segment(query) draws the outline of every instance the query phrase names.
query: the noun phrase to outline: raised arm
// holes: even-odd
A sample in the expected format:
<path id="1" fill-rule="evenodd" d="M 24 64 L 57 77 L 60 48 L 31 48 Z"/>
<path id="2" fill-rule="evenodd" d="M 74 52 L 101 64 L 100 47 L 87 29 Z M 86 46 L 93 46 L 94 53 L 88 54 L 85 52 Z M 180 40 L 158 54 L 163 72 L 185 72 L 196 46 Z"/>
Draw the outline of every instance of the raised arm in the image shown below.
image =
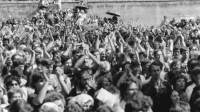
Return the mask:
<path id="1" fill-rule="evenodd" d="M 71 89 L 71 85 L 70 80 L 66 80 L 70 82 L 65 83 L 63 70 L 61 68 L 57 67 L 56 70 L 56 74 L 62 88 L 62 92 L 63 90 L 65 94 L 68 95 Z"/>
<path id="2" fill-rule="evenodd" d="M 39 94 L 34 98 L 32 102 L 33 102 L 34 105 L 41 105 L 43 102 L 47 92 L 49 84 L 49 79 L 46 73 L 46 68 L 43 68 L 43 76 L 45 81 L 40 91 L 39 90 Z"/>

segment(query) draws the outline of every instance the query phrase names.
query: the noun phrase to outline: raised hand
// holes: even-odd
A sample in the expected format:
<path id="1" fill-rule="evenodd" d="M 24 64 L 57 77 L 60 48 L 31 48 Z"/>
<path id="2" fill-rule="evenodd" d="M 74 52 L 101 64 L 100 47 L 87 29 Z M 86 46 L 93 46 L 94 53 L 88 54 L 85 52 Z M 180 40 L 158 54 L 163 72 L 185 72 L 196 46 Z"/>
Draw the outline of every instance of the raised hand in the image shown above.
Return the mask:
<path id="1" fill-rule="evenodd" d="M 28 47 L 28 48 L 32 54 L 36 52 L 30 47 Z"/>
<path id="2" fill-rule="evenodd" d="M 47 68 L 43 67 L 42 66 L 42 70 L 43 74 L 42 72 L 43 76 L 44 80 L 45 78 L 45 81 L 49 81 L 49 77 L 47 75 Z"/>
<path id="3" fill-rule="evenodd" d="M 59 76 L 63 76 L 64 72 L 63 72 L 62 68 L 58 67 L 56 67 L 56 74 L 59 78 Z"/>
<path id="4" fill-rule="evenodd" d="M 96 88 L 97 86 L 95 80 L 94 76 L 93 78 L 92 76 L 87 82 L 88 86 L 92 88 Z"/>

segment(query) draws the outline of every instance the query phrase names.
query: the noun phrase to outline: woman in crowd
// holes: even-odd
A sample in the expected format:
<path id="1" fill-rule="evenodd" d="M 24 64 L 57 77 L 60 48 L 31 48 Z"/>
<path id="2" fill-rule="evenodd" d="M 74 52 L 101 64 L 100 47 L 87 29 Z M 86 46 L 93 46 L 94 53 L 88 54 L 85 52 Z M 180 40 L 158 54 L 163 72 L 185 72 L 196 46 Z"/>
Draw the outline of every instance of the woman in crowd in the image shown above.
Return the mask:
<path id="1" fill-rule="evenodd" d="M 180 97 L 180 101 L 189 102 L 189 99 L 186 93 L 185 94 L 185 89 L 187 81 L 187 79 L 182 75 L 179 74 L 175 75 L 172 81 L 173 89 L 177 91 L 178 92 Z"/>

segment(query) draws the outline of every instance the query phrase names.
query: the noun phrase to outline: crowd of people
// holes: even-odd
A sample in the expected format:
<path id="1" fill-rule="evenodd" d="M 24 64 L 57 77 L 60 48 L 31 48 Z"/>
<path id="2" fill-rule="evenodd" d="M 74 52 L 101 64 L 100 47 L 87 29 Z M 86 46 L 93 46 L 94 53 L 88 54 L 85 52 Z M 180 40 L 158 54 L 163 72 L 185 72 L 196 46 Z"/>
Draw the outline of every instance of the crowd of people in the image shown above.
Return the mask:
<path id="1" fill-rule="evenodd" d="M 194 20 L 183 19 L 178 22 L 174 17 L 170 22 L 166 15 L 160 26 L 153 26 L 149 27 L 132 20 L 127 23 L 120 20 L 120 14 L 110 12 L 106 13 L 112 15 L 110 18 L 102 18 L 91 13 L 86 4 L 82 3 L 78 4 L 74 8 L 53 10 L 49 10 L 48 5 L 41 3 L 38 8 L 38 12 L 31 18 L 21 18 L 19 19 L 11 18 L 4 22 L 0 28 L 0 81 L 0 108 L 1 112 L 200 112 L 200 47 L 199 43 L 200 35 L 200 18 L 198 17 Z"/>

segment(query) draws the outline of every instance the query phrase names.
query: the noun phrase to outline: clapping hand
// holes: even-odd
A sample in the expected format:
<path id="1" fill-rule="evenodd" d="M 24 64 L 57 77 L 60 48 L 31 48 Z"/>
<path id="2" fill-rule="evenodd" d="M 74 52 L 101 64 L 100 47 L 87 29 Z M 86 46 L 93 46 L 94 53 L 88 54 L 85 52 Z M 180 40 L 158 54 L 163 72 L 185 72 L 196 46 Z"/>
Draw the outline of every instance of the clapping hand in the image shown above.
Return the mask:
<path id="1" fill-rule="evenodd" d="M 94 89 L 95 89 L 97 85 L 96 84 L 94 77 L 91 77 L 87 82 L 88 86 Z"/>

